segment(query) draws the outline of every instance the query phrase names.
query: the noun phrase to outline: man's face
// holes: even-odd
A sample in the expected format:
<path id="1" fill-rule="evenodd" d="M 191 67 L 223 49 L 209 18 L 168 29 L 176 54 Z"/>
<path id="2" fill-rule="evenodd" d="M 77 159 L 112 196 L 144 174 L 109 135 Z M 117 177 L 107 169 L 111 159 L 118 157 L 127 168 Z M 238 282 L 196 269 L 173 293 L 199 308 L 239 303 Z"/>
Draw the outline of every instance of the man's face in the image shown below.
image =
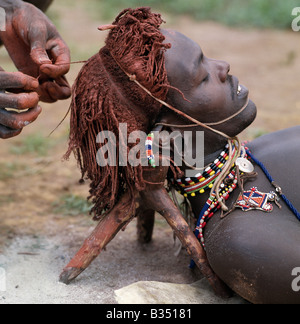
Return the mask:
<path id="1" fill-rule="evenodd" d="M 166 37 L 166 42 L 171 43 L 173 47 L 166 52 L 166 67 L 170 84 L 174 87 L 182 91 L 187 101 L 183 99 L 181 94 L 172 89 L 169 91 L 168 100 L 177 108 L 194 118 L 204 123 L 214 123 L 225 119 L 237 113 L 244 106 L 248 103 L 246 109 L 237 116 L 226 122 L 217 126 L 213 126 L 214 128 L 224 132 L 230 136 L 236 136 L 253 122 L 256 116 L 256 105 L 251 101 L 248 102 L 248 91 L 244 86 L 240 85 L 236 77 L 229 75 L 230 67 L 228 63 L 208 58 L 204 55 L 199 45 L 190 39 L 179 33 L 174 31 L 164 30 L 163 32 Z"/>

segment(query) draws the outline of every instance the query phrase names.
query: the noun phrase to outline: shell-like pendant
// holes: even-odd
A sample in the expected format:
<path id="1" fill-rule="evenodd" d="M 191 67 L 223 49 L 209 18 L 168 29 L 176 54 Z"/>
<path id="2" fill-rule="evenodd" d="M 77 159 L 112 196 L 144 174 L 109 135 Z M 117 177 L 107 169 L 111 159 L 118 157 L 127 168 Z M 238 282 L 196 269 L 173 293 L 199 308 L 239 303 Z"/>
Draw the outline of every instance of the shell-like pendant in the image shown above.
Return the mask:
<path id="1" fill-rule="evenodd" d="M 254 171 L 254 167 L 252 163 L 248 160 L 244 158 L 238 158 L 236 161 L 236 165 L 238 166 L 240 171 L 246 173 L 252 173 Z"/>

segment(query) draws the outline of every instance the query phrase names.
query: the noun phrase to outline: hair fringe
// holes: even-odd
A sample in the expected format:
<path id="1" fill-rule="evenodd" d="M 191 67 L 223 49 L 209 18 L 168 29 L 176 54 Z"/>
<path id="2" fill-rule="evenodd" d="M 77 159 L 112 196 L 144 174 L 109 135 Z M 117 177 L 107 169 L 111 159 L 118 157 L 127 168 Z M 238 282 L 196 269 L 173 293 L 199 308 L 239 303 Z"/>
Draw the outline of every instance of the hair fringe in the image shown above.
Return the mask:
<path id="1" fill-rule="evenodd" d="M 157 98 L 165 100 L 170 87 L 166 73 L 164 51 L 172 46 L 164 43 L 165 38 L 161 32 L 160 27 L 163 21 L 160 15 L 151 12 L 150 8 L 144 8 L 126 9 L 120 13 L 113 23 L 115 27 L 110 31 L 106 41 L 106 45 L 84 65 L 78 76 L 72 89 L 71 113 L 69 147 L 65 156 L 67 160 L 73 152 L 81 170 L 82 178 L 90 179 L 90 195 L 88 199 L 91 199 L 94 206 L 91 212 L 95 220 L 99 220 L 106 216 L 113 208 L 123 193 L 129 190 L 131 198 L 128 202 L 128 207 L 133 213 L 135 208 L 135 192 L 145 190 L 146 183 L 143 177 L 143 167 L 121 166 L 113 166 L 99 167 L 96 159 L 97 153 L 103 144 L 96 143 L 97 134 L 102 131 L 112 131 L 116 135 L 117 161 L 120 153 L 118 149 L 120 140 L 118 132 L 120 123 L 127 123 L 128 129 L 128 134 L 136 130 L 149 132 L 161 110 L 161 105 L 147 94 L 139 87 L 128 79 L 122 69 L 136 76 L 137 80 Z M 130 150 L 129 144 L 126 151 Z"/>

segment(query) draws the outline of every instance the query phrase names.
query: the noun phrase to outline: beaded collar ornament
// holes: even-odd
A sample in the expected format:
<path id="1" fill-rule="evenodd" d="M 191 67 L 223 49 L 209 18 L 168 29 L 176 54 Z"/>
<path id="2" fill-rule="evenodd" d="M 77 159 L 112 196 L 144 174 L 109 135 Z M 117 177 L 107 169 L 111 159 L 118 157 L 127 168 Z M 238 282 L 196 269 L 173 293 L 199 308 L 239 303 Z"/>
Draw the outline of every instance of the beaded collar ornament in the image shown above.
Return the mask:
<path id="1" fill-rule="evenodd" d="M 204 229 L 207 223 L 221 208 L 221 203 L 226 202 L 229 198 L 231 194 L 238 186 L 238 178 L 245 173 L 250 173 L 253 171 L 252 166 L 253 167 L 246 152 L 244 148 L 239 152 L 240 156 L 236 161 L 232 167 L 230 172 L 220 185 L 219 193 L 218 197 L 215 191 L 211 191 L 210 197 L 206 202 L 199 216 L 196 227 L 194 233 L 200 242 L 205 251 Z M 194 268 L 195 264 L 193 259 L 190 264 L 190 268 Z"/>
<path id="2" fill-rule="evenodd" d="M 229 144 L 227 144 L 225 148 L 221 153 L 217 159 L 207 167 L 205 169 L 203 173 L 199 173 L 194 176 L 196 177 L 181 179 L 177 179 L 177 187 L 179 188 L 179 192 L 185 197 L 189 195 L 194 198 L 198 194 L 203 194 L 208 190 L 213 188 L 213 184 L 221 173 L 223 169 L 225 164 L 229 158 Z M 233 148 L 233 156 L 235 156 L 237 152 L 235 145 Z"/>
<path id="3" fill-rule="evenodd" d="M 172 184 L 178 189 L 178 192 L 187 198 L 188 196 L 195 197 L 196 195 L 203 194 L 209 190 L 211 190 L 210 196 L 199 218 L 197 226 L 195 230 L 195 234 L 204 246 L 203 230 L 208 220 L 221 208 L 221 204 L 228 200 L 229 197 L 236 187 L 238 182 L 236 170 L 236 164 L 234 163 L 231 169 L 219 187 L 218 195 L 213 191 L 214 185 L 217 180 L 223 171 L 225 166 L 229 159 L 235 161 L 240 154 L 241 150 L 236 147 L 234 140 L 230 143 L 228 143 L 215 161 L 205 168 L 203 173 L 196 174 L 195 177 L 189 178 L 184 178 L 175 180 L 171 180 Z M 154 133 L 152 132 L 147 136 L 146 143 L 146 153 L 149 163 L 152 167 L 156 167 L 153 149 Z M 242 158 L 246 156 L 245 151 L 243 151 Z M 230 151 L 230 144 L 232 149 Z"/>
<path id="4" fill-rule="evenodd" d="M 249 174 L 253 173 L 254 167 L 251 162 L 252 161 L 259 166 L 264 172 L 269 180 L 275 188 L 277 192 L 263 193 L 254 187 L 247 191 L 242 190 L 233 208 L 240 208 L 244 211 L 255 210 L 260 210 L 266 212 L 272 212 L 273 206 L 269 202 L 274 202 L 280 209 L 279 196 L 283 199 L 300 221 L 300 214 L 282 192 L 281 188 L 275 184 L 273 179 L 267 171 L 264 165 L 253 156 L 248 148 L 243 143 L 242 147 L 237 147 L 233 141 L 228 143 L 215 161 L 205 168 L 203 173 L 199 173 L 191 178 L 178 179 L 176 182 L 172 180 L 173 185 L 176 186 L 180 194 L 187 198 L 189 196 L 194 197 L 198 194 L 203 194 L 210 189 L 210 196 L 200 214 L 194 233 L 201 243 L 205 250 L 205 245 L 203 232 L 208 221 L 221 209 L 224 211 L 224 203 L 229 199 L 230 195 L 239 185 L 239 178 L 245 174 Z M 155 168 L 156 167 L 153 149 L 154 134 L 153 132 L 148 135 L 146 142 L 146 154 L 150 165 Z M 221 174 L 225 172 L 225 166 L 230 161 L 235 161 L 226 176 L 221 178 Z M 222 182 L 217 186 L 214 186 L 220 177 Z M 193 267 L 193 260 L 190 266 Z"/>
<path id="5" fill-rule="evenodd" d="M 217 211 L 221 209 L 220 200 L 225 201 L 229 199 L 231 193 L 236 189 L 238 185 L 238 181 L 237 176 L 236 169 L 235 166 L 222 184 L 220 189 L 221 191 L 220 198 L 217 200 L 216 193 L 212 193 L 206 203 L 200 214 L 197 225 L 195 230 L 195 234 L 201 243 L 204 249 L 205 248 L 205 244 L 204 240 L 203 231 L 207 223 L 214 215 Z"/>
<path id="6" fill-rule="evenodd" d="M 239 166 L 242 162 L 247 163 L 247 156 L 244 149 L 242 151 L 240 160 L 236 159 L 237 162 L 233 165 L 228 175 L 223 181 L 220 186 L 219 195 L 217 195 L 215 191 L 211 191 L 210 196 L 202 210 L 198 219 L 197 225 L 195 229 L 195 234 L 201 243 L 205 250 L 205 245 L 203 231 L 208 221 L 213 217 L 215 213 L 221 209 L 221 203 L 226 202 L 229 198 L 231 193 L 237 188 L 238 184 L 238 176 L 243 175 L 243 171 L 237 170 L 237 163 Z M 225 151 L 222 152 L 221 155 L 226 154 L 226 150 L 228 150 L 229 144 L 225 147 Z M 232 152 L 233 156 L 234 155 L 238 154 L 234 148 Z"/>

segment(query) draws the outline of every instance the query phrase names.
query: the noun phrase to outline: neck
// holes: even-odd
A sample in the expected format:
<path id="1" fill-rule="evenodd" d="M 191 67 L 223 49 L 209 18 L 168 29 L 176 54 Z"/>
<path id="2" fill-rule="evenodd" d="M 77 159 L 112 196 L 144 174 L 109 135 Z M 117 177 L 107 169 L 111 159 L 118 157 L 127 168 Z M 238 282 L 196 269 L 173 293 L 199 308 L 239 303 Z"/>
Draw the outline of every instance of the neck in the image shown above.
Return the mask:
<path id="1" fill-rule="evenodd" d="M 218 156 L 228 142 L 228 140 L 222 137 L 211 132 L 205 132 L 204 139 L 204 157 L 205 165 L 207 165 L 213 162 Z"/>
<path id="2" fill-rule="evenodd" d="M 169 131 L 178 131 L 183 134 L 185 131 L 189 131 L 191 135 L 188 139 L 189 143 L 185 143 L 185 149 L 190 150 L 189 155 L 194 157 L 197 156 L 197 132 L 204 132 L 204 166 L 209 165 L 216 160 L 228 142 L 228 135 L 222 135 L 222 132 L 217 131 L 204 128 L 202 125 L 194 125 L 188 126 L 183 121 L 179 119 L 175 120 L 170 115 L 167 122 L 163 119 L 161 119 L 160 126 L 164 126 L 168 127 Z M 208 199 L 210 195 L 210 190 L 206 190 L 205 192 L 200 194 L 189 197 L 196 218 L 200 212 Z M 230 162 L 225 166 L 217 179 L 215 179 L 214 187 L 218 188 L 216 191 L 219 192 L 219 185 L 221 184 L 222 179 L 228 175 L 230 167 L 235 161 L 233 162 L 234 156 L 230 156 Z M 196 170 L 187 164 L 186 164 L 181 167 L 181 171 L 184 172 L 188 170 L 193 174 L 202 173 L 202 171 Z"/>
<path id="3" fill-rule="evenodd" d="M 210 131 L 204 131 L 204 166 L 208 165 L 214 161 L 224 149 L 225 145 L 229 142 L 227 139 L 221 136 Z M 186 145 L 184 150 L 192 150 L 192 152 L 184 152 L 187 154 L 194 157 L 197 156 L 197 132 L 203 132 L 203 128 L 199 127 L 183 128 L 178 127 L 171 130 L 174 131 L 179 131 L 183 134 L 187 131 L 191 132 L 191 145 Z M 190 166 L 184 164 L 181 171 L 192 170 Z"/>

